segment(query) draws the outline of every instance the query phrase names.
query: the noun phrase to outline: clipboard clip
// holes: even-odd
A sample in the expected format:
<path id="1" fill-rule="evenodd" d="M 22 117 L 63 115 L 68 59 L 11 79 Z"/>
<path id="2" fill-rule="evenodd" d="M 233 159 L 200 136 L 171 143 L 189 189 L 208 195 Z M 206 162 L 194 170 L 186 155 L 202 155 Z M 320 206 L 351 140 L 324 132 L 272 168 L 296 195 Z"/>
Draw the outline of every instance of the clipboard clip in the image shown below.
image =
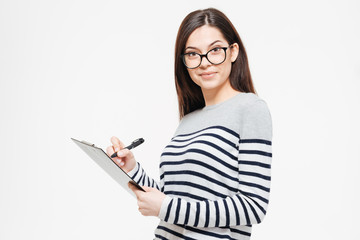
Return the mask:
<path id="1" fill-rule="evenodd" d="M 96 147 L 95 146 L 95 144 L 90 143 L 86 141 L 82 140 L 81 142 L 90 146 Z"/>

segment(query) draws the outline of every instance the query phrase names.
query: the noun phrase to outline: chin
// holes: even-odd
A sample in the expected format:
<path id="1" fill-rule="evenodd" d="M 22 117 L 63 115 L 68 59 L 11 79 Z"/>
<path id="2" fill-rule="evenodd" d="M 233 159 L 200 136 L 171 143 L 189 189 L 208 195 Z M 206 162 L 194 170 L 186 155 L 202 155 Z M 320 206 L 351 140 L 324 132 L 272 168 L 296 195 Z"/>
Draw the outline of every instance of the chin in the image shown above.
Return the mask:
<path id="1" fill-rule="evenodd" d="M 204 84 L 206 85 L 200 86 L 202 90 L 208 91 L 215 90 L 219 88 L 219 86 L 217 85 L 213 86 L 215 85 L 208 85 Z"/>
<path id="2" fill-rule="evenodd" d="M 201 81 L 199 86 L 203 89 L 210 90 L 215 89 L 221 86 L 222 84 L 218 82 L 220 81 L 214 80 L 203 80 Z"/>

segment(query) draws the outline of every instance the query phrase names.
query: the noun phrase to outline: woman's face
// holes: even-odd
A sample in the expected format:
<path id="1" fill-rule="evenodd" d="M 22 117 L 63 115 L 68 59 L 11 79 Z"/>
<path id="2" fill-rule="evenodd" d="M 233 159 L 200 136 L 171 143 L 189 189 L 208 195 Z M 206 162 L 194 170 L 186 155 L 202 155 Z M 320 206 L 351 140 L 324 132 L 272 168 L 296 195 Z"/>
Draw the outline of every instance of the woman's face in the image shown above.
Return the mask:
<path id="1" fill-rule="evenodd" d="M 238 46 L 236 43 L 232 45 L 232 49 L 228 46 L 233 43 L 227 42 L 218 28 L 207 25 L 205 25 L 194 30 L 189 37 L 185 46 L 185 54 L 188 53 L 195 52 L 193 53 L 205 54 L 209 51 L 215 48 L 222 47 L 228 47 L 226 51 L 226 58 L 224 62 L 218 65 L 211 64 L 205 57 L 202 58 L 201 65 L 194 69 L 188 69 L 189 74 L 191 78 L 197 85 L 201 87 L 203 93 L 211 91 L 218 91 L 224 88 L 225 85 L 230 87 L 229 78 L 231 71 L 232 63 L 236 60 L 238 53 Z"/>

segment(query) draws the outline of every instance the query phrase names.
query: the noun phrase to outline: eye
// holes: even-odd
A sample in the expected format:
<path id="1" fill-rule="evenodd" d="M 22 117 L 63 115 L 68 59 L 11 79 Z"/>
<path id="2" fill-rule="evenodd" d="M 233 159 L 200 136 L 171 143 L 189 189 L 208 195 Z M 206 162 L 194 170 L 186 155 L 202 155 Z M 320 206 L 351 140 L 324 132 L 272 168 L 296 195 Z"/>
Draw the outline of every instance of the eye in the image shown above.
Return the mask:
<path id="1" fill-rule="evenodd" d="M 218 47 L 215 48 L 211 50 L 212 53 L 216 53 L 221 52 L 222 48 Z"/>
<path id="2" fill-rule="evenodd" d="M 197 57 L 197 53 L 193 52 L 188 52 L 190 53 L 185 53 L 185 55 L 189 58 L 193 58 Z"/>

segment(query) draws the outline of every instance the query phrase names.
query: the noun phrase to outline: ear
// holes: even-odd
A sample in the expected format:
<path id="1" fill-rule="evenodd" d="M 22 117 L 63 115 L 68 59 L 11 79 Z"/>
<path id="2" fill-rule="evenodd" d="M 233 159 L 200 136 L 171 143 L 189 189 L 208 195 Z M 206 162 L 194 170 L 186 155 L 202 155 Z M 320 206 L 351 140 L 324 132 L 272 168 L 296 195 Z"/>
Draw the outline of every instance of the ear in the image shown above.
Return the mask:
<path id="1" fill-rule="evenodd" d="M 236 58 L 237 59 L 239 52 L 239 47 L 237 43 L 235 43 L 231 45 L 230 50 L 231 62 L 235 62 Z"/>

